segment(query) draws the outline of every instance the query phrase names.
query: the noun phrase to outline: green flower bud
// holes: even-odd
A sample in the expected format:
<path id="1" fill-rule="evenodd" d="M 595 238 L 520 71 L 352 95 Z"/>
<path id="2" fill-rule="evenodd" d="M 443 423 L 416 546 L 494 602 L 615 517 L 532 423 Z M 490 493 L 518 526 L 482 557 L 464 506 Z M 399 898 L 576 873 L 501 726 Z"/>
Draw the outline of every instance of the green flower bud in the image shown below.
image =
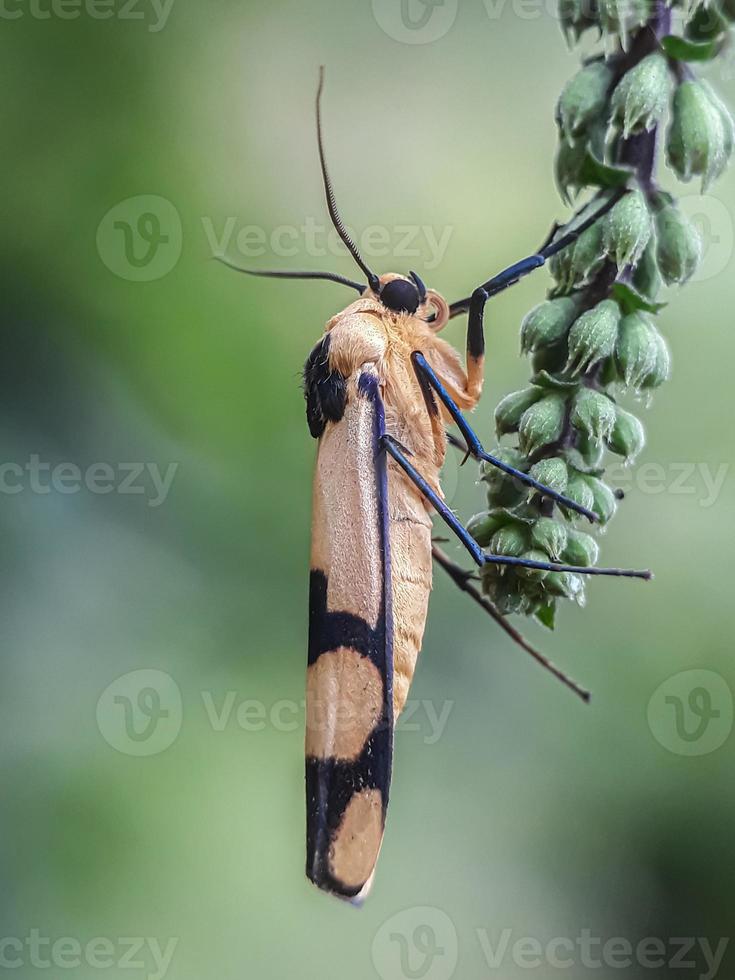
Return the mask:
<path id="1" fill-rule="evenodd" d="M 534 568 L 518 567 L 515 572 L 523 578 L 532 580 L 541 581 L 549 574 L 548 570 Z M 545 552 L 537 549 L 532 549 L 525 552 L 521 557 L 530 561 L 547 562 L 548 558 Z"/>
<path id="2" fill-rule="evenodd" d="M 656 348 L 656 359 L 653 369 L 641 380 L 640 387 L 643 389 L 653 389 L 658 387 L 669 379 L 671 372 L 671 360 L 668 348 L 664 339 L 658 331 L 654 331 Z"/>
<path id="3" fill-rule="evenodd" d="M 608 446 L 611 451 L 626 458 L 630 462 L 637 457 L 645 445 L 645 432 L 642 424 L 634 415 L 618 407 L 614 426 L 608 440 Z"/>
<path id="4" fill-rule="evenodd" d="M 605 217 L 602 231 L 604 245 L 607 253 L 616 263 L 619 269 L 636 264 L 642 255 L 653 231 L 652 219 L 644 196 L 640 191 L 630 191 L 618 202 Z"/>
<path id="5" fill-rule="evenodd" d="M 510 522 L 511 518 L 506 510 L 501 507 L 474 515 L 466 525 L 467 531 L 481 547 L 485 547 L 489 544 L 492 537 L 495 532 Z"/>
<path id="6" fill-rule="evenodd" d="M 713 180 L 721 174 L 727 162 L 728 135 L 722 115 L 714 105 L 704 88 L 697 81 L 687 80 L 679 85 L 674 96 L 672 121 L 667 134 L 667 156 L 669 164 L 682 180 L 687 181 L 694 175 L 702 175 L 702 190 L 706 189 Z"/>
<path id="7" fill-rule="evenodd" d="M 541 549 L 547 559 L 559 561 L 567 546 L 568 540 L 568 529 L 566 524 L 548 517 L 540 517 L 532 528 L 531 533 L 531 542 L 534 548 Z"/>
<path id="8" fill-rule="evenodd" d="M 661 53 L 655 53 L 646 57 L 635 67 L 625 74 L 615 89 L 612 98 L 613 118 L 622 124 L 624 138 L 628 138 L 630 134 L 653 129 L 664 115 L 669 102 L 671 87 L 671 78 L 666 59 Z"/>
<path id="9" fill-rule="evenodd" d="M 620 316 L 619 306 L 612 300 L 603 300 L 590 310 L 581 314 L 571 327 L 568 340 L 569 358 L 566 369 L 574 373 L 584 373 L 604 358 L 609 357 L 614 351 Z"/>
<path id="10" fill-rule="evenodd" d="M 569 142 L 573 142 L 596 117 L 602 113 L 606 105 L 609 87 L 612 79 L 612 71 L 601 61 L 596 61 L 585 66 L 566 83 L 557 106 L 557 121 L 563 136 Z"/>
<path id="11" fill-rule="evenodd" d="M 594 502 L 594 498 L 592 489 L 586 481 L 584 475 L 575 471 L 571 471 L 566 492 L 567 497 L 580 506 L 588 510 L 593 510 Z"/>
<path id="12" fill-rule="evenodd" d="M 560 494 L 565 494 L 568 483 L 568 469 L 564 460 L 557 457 L 550 458 L 541 460 L 531 467 L 529 475 L 538 482 Z"/>
<path id="13" fill-rule="evenodd" d="M 623 317 L 620 322 L 616 347 L 616 359 L 619 375 L 627 387 L 638 389 L 655 368 L 659 354 L 658 334 L 648 318 L 639 311 Z"/>
<path id="14" fill-rule="evenodd" d="M 485 462 L 480 465 L 481 480 L 487 484 L 488 490 L 488 498 L 491 508 L 500 507 L 511 507 L 521 502 L 527 495 L 527 488 L 513 477 L 508 475 L 492 464 Z M 517 469 L 524 471 L 528 464 L 522 453 L 515 449 L 504 447 L 494 449 L 491 454 L 502 462 Z"/>
<path id="15" fill-rule="evenodd" d="M 544 590 L 552 595 L 573 599 L 580 597 L 584 589 L 584 584 L 582 578 L 578 575 L 566 572 L 553 572 L 548 574 L 544 581 Z"/>
<path id="16" fill-rule="evenodd" d="M 573 426 L 594 441 L 601 442 L 608 438 L 615 424 L 616 416 L 616 406 L 606 394 L 587 388 L 582 388 L 575 397 L 572 409 L 571 420 Z"/>
<path id="17" fill-rule="evenodd" d="M 601 524 L 606 525 L 614 515 L 617 509 L 617 501 L 612 490 L 603 482 L 595 477 L 589 476 L 582 477 L 590 489 L 592 494 L 592 503 L 590 508 L 598 517 Z"/>
<path id="18" fill-rule="evenodd" d="M 569 527 L 567 545 L 561 557 L 566 563 L 583 567 L 592 566 L 597 563 L 599 556 L 599 546 L 596 540 L 590 535 Z"/>
<path id="19" fill-rule="evenodd" d="M 493 536 L 489 546 L 489 553 L 497 556 L 518 557 L 527 549 L 529 541 L 527 529 L 523 524 L 512 522 L 499 529 Z"/>
<path id="20" fill-rule="evenodd" d="M 538 305 L 529 312 L 524 319 L 521 326 L 521 349 L 523 353 L 533 352 L 541 348 L 547 347 L 564 339 L 569 328 L 577 315 L 578 306 L 575 300 L 568 297 L 561 297 L 556 299 L 548 300 Z"/>
<path id="21" fill-rule="evenodd" d="M 557 441 L 561 435 L 563 428 L 566 406 L 566 399 L 560 395 L 555 393 L 546 396 L 526 410 L 521 419 L 519 427 L 519 439 L 521 449 L 526 455 L 530 455 L 545 446 Z"/>
<path id="22" fill-rule="evenodd" d="M 656 251 L 658 267 L 667 283 L 683 283 L 691 277 L 699 265 L 702 255 L 702 242 L 696 227 L 673 204 L 662 208 L 656 215 L 657 246 Z"/>
<path id="23" fill-rule="evenodd" d="M 527 409 L 542 397 L 543 389 L 533 386 L 511 393 L 500 402 L 495 411 L 496 432 L 499 437 L 505 434 L 518 431 L 521 418 Z"/>
<path id="24" fill-rule="evenodd" d="M 655 242 L 652 238 L 643 254 L 635 270 L 633 278 L 633 285 L 638 292 L 649 299 L 653 300 L 657 297 L 662 285 L 662 280 L 657 265 L 655 253 Z"/>

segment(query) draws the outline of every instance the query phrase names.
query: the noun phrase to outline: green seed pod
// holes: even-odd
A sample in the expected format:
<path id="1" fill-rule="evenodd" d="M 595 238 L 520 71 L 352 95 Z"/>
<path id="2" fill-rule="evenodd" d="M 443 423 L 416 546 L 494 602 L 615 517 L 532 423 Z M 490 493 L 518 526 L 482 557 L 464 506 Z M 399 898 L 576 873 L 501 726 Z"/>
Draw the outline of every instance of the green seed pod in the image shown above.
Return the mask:
<path id="1" fill-rule="evenodd" d="M 606 394 L 587 388 L 582 388 L 575 397 L 572 409 L 571 420 L 573 426 L 594 441 L 601 442 L 608 438 L 615 424 L 616 416 L 616 406 Z"/>
<path id="2" fill-rule="evenodd" d="M 606 252 L 616 263 L 619 269 L 636 264 L 642 255 L 653 231 L 652 219 L 644 195 L 639 191 L 630 191 L 611 210 L 604 219 L 602 234 Z"/>
<path id="3" fill-rule="evenodd" d="M 611 489 L 603 482 L 595 477 L 589 476 L 582 477 L 591 490 L 593 501 L 590 508 L 598 517 L 601 524 L 606 525 L 614 515 L 617 509 L 617 501 Z"/>
<path id="4" fill-rule="evenodd" d="M 580 597 L 584 589 L 584 584 L 582 578 L 576 574 L 565 572 L 553 572 L 548 574 L 543 583 L 544 590 L 552 595 L 572 599 Z"/>
<path id="5" fill-rule="evenodd" d="M 565 450 L 566 457 L 569 465 L 583 472 L 594 472 L 601 468 L 605 450 L 605 445 L 592 439 L 580 432 L 576 441 L 576 445 Z"/>
<path id="6" fill-rule="evenodd" d="M 671 77 L 666 59 L 661 53 L 655 53 L 646 57 L 635 67 L 625 74 L 615 89 L 611 101 L 614 119 L 622 125 L 624 138 L 628 138 L 631 134 L 653 129 L 662 118 L 668 105 L 671 89 Z"/>
<path id="7" fill-rule="evenodd" d="M 585 567 L 595 565 L 599 557 L 599 546 L 597 542 L 591 535 L 573 528 L 568 528 L 568 534 L 567 545 L 561 557 L 563 561 L 569 564 Z"/>
<path id="8" fill-rule="evenodd" d="M 662 285 L 662 279 L 657 265 L 655 253 L 655 242 L 652 238 L 643 254 L 635 270 L 633 278 L 633 284 L 636 290 L 644 296 L 651 300 L 655 300 L 659 293 Z"/>
<path id="9" fill-rule="evenodd" d="M 584 185 L 582 174 L 587 154 L 587 144 L 585 140 L 581 139 L 572 144 L 564 140 L 560 140 L 555 158 L 554 171 L 556 183 L 563 201 L 568 205 L 572 203 L 578 192 Z"/>
<path id="10" fill-rule="evenodd" d="M 608 438 L 608 446 L 611 451 L 624 457 L 627 461 L 632 461 L 639 455 L 645 444 L 645 432 L 642 424 L 634 415 L 618 407 L 617 410 L 615 424 Z"/>
<path id="11" fill-rule="evenodd" d="M 702 258 L 702 242 L 696 227 L 673 204 L 662 208 L 656 215 L 657 244 L 656 249 L 657 263 L 663 277 L 667 284 L 684 283 L 694 274 Z"/>
<path id="12" fill-rule="evenodd" d="M 566 406 L 565 396 L 555 393 L 546 396 L 526 410 L 521 419 L 519 427 L 519 439 L 521 449 L 526 455 L 530 455 L 545 446 L 556 442 L 561 435 L 563 429 Z"/>
<path id="13" fill-rule="evenodd" d="M 614 352 L 621 310 L 613 300 L 603 300 L 590 310 L 581 314 L 571 327 L 568 340 L 569 357 L 566 368 L 574 374 L 584 373 L 604 358 L 609 357 Z"/>
<path id="14" fill-rule="evenodd" d="M 531 542 L 534 548 L 540 549 L 546 558 L 556 561 L 560 560 L 567 546 L 568 540 L 568 532 L 567 525 L 553 518 L 541 517 L 531 529 Z"/>
<path id="15" fill-rule="evenodd" d="M 564 339 L 569 328 L 577 315 L 578 305 L 574 299 L 567 297 L 561 297 L 556 299 L 548 300 L 538 305 L 529 312 L 524 319 L 521 326 L 521 350 L 526 354 L 555 344 Z"/>
<path id="16" fill-rule="evenodd" d="M 500 556 L 518 557 L 528 548 L 529 538 L 526 526 L 520 523 L 511 522 L 498 530 L 493 536 L 489 545 L 489 553 Z"/>
<path id="17" fill-rule="evenodd" d="M 593 510 L 594 502 L 594 498 L 592 489 L 587 483 L 584 475 L 575 471 L 571 471 L 570 474 L 566 492 L 567 497 L 580 506 L 588 510 Z"/>
<path id="18" fill-rule="evenodd" d="M 498 436 L 517 431 L 521 418 L 527 409 L 541 398 L 544 390 L 533 385 L 510 394 L 503 399 L 497 407 L 495 413 L 496 431 Z"/>
<path id="19" fill-rule="evenodd" d="M 648 318 L 639 311 L 623 317 L 620 322 L 616 347 L 616 360 L 620 377 L 628 388 L 639 389 L 645 380 L 655 369 L 659 355 L 659 347 L 658 334 Z"/>
<path id="20" fill-rule="evenodd" d="M 481 547 L 486 547 L 490 542 L 494 533 L 512 520 L 506 509 L 496 508 L 489 511 L 485 511 L 475 515 L 470 519 L 466 526 L 467 531 Z"/>
<path id="21" fill-rule="evenodd" d="M 722 123 L 725 137 L 725 153 L 727 161 L 731 157 L 735 140 L 735 123 L 729 109 L 721 99 L 715 90 L 706 80 L 700 79 L 699 83 L 710 102 L 715 109 Z"/>
<path id="22" fill-rule="evenodd" d="M 585 66 L 566 83 L 557 106 L 557 121 L 563 137 L 569 142 L 573 142 L 595 118 L 602 113 L 606 105 L 608 93 L 612 78 L 612 71 L 601 61 L 596 61 Z"/>
<path id="23" fill-rule="evenodd" d="M 531 467 L 529 475 L 538 482 L 560 494 L 565 494 L 568 483 L 568 471 L 566 463 L 563 459 L 556 457 L 541 460 Z"/>
<path id="24" fill-rule="evenodd" d="M 600 268 L 605 258 L 605 248 L 603 244 L 603 236 L 601 224 L 597 223 L 584 231 L 571 249 L 571 256 L 570 269 L 573 285 L 579 285 L 587 283 Z"/>
<path id="25" fill-rule="evenodd" d="M 516 572 L 520 577 L 531 580 L 541 581 L 549 574 L 549 570 L 519 567 Z M 548 558 L 545 552 L 537 549 L 532 549 L 525 552 L 521 557 L 530 561 L 547 562 Z"/>
<path id="26" fill-rule="evenodd" d="M 728 136 L 722 115 L 715 107 L 704 88 L 697 81 L 687 80 L 679 85 L 674 96 L 672 121 L 667 134 L 667 159 L 672 168 L 682 180 L 687 181 L 694 175 L 702 175 L 702 190 L 706 189 L 713 180 L 720 175 L 726 165 Z"/>
<path id="27" fill-rule="evenodd" d="M 654 366 L 650 373 L 645 376 L 641 381 L 640 388 L 645 389 L 654 389 L 658 387 L 668 380 L 671 374 L 671 360 L 669 351 L 666 342 L 659 332 L 654 330 L 656 347 L 656 358 Z"/>
<path id="28" fill-rule="evenodd" d="M 480 471 L 482 481 L 487 485 L 488 499 L 491 509 L 499 507 L 512 507 L 521 502 L 527 495 L 527 488 L 516 479 L 508 475 L 492 464 L 486 462 L 481 464 Z M 494 449 L 491 454 L 502 462 L 519 470 L 524 471 L 527 466 L 527 462 L 524 456 L 518 450 L 506 447 Z"/>

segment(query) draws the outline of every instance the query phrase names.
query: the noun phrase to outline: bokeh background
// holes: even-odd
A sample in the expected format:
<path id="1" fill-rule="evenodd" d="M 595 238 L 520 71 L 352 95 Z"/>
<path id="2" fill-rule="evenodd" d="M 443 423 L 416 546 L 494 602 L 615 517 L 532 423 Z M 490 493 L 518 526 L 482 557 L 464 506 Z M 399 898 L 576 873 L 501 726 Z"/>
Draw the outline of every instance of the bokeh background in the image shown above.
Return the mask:
<path id="1" fill-rule="evenodd" d="M 579 945 L 563 971 L 547 961 L 529 971 L 509 948 L 520 939 L 657 939 L 675 956 L 674 937 L 707 937 L 713 947 L 734 928 L 732 546 L 735 518 L 732 409 L 735 175 L 725 176 L 701 203 L 689 186 L 685 204 L 706 232 L 707 256 L 700 279 L 673 296 L 661 322 L 674 354 L 675 374 L 645 416 L 650 439 L 623 507 L 602 543 L 605 563 L 655 567 L 656 582 L 598 581 L 585 609 L 565 608 L 554 635 L 528 624 L 527 635 L 595 692 L 587 708 L 537 667 L 438 572 L 410 721 L 398 735 L 389 825 L 373 895 L 359 913 L 315 892 L 303 877 L 302 717 L 312 441 L 306 430 L 298 370 L 324 323 L 350 296 L 336 285 L 248 280 L 211 261 L 213 234 L 240 263 L 353 271 L 348 260 L 306 245 L 302 225 L 326 226 L 314 138 L 313 99 L 319 63 L 329 68 L 325 110 L 329 156 L 341 207 L 354 229 L 383 228 L 393 253 L 409 225 L 420 255 L 373 257 L 379 271 L 417 269 L 452 300 L 537 245 L 563 209 L 553 187 L 554 101 L 577 62 L 544 5 L 466 1 L 428 12 L 425 28 L 401 29 L 400 1 L 173 4 L 166 12 L 140 0 L 134 8 L 52 7 L 5 6 L 0 42 L 6 177 L 2 246 L 2 464 L 0 515 L 4 573 L 0 754 L 2 758 L 1 952 L 18 977 L 43 974 L 29 936 L 73 941 L 45 975 L 193 978 L 475 978 L 708 975 L 700 946 L 679 967 L 585 965 Z M 489 313 L 489 383 L 474 422 L 490 446 L 494 403 L 529 375 L 518 355 L 518 323 L 548 285 L 544 271 L 495 300 Z M 446 477 L 451 503 L 465 519 L 483 506 L 475 469 L 449 461 Z M 100 463 L 113 467 L 112 491 L 94 493 L 74 479 Z M 177 942 L 167 971 L 157 970 L 149 942 Z M 126 464 L 149 465 L 134 494 L 120 486 Z M 728 57 L 709 76 L 734 103 Z M 72 969 L 73 945 L 100 938 L 106 943 Z M 149 472 L 172 465 L 173 481 L 161 501 Z M 438 264 L 423 225 L 450 237 Z M 133 966 L 123 961 L 125 936 L 146 941 Z M 510 946 L 497 967 L 484 954 L 505 937 Z M 728 951 L 718 976 L 732 976 L 735 951 Z M 463 323 L 454 320 L 447 334 L 461 346 Z M 704 481 L 725 473 L 715 494 Z"/>

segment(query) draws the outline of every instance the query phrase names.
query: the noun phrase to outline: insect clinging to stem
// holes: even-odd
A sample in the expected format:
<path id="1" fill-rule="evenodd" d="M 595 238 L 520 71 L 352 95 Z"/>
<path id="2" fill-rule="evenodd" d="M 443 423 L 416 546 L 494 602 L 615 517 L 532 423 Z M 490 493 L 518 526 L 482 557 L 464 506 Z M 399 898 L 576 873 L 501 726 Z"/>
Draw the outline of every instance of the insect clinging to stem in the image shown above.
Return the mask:
<path id="1" fill-rule="evenodd" d="M 471 584 L 472 575 L 453 563 L 432 541 L 432 513 L 438 514 L 479 567 L 489 563 L 548 571 L 568 571 L 582 574 L 650 578 L 649 571 L 573 566 L 484 553 L 444 501 L 439 478 L 447 447 L 447 423 L 456 423 L 467 457 L 498 467 L 527 486 L 535 500 L 545 500 L 596 521 L 595 514 L 487 453 L 462 413 L 476 406 L 484 384 L 484 316 L 485 303 L 560 252 L 612 207 L 626 190 L 617 191 L 603 207 L 571 231 L 547 241 L 540 250 L 482 283 L 470 296 L 450 306 L 438 292 L 427 288 L 417 273 L 377 275 L 367 266 L 341 220 L 327 167 L 321 121 L 322 68 L 316 102 L 318 150 L 328 210 L 337 233 L 365 277 L 365 284 L 328 272 L 262 271 L 234 268 L 247 274 L 286 279 L 323 279 L 353 288 L 360 296 L 332 318 L 305 363 L 304 382 L 308 428 L 318 443 L 313 487 L 306 726 L 307 876 L 320 888 L 359 905 L 370 889 L 383 836 L 391 778 L 394 724 L 406 701 L 422 642 L 432 581 L 432 557 L 514 637 L 583 698 L 585 693 L 526 644 Z M 452 316 L 468 311 L 466 362 L 438 335 Z"/>

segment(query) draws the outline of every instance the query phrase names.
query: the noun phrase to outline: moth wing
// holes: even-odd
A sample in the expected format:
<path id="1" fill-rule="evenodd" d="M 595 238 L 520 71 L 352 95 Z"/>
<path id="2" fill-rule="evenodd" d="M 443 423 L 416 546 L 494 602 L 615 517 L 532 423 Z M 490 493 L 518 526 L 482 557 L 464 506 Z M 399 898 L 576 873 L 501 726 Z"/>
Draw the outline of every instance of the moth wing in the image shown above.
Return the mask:
<path id="1" fill-rule="evenodd" d="M 346 402 L 341 420 L 326 424 L 319 443 L 314 480 L 306 728 L 307 876 L 319 887 L 358 904 L 368 892 L 382 841 L 391 777 L 393 742 L 393 647 L 386 460 L 379 443 L 386 427 L 377 373 L 368 365 L 346 380 Z"/>

